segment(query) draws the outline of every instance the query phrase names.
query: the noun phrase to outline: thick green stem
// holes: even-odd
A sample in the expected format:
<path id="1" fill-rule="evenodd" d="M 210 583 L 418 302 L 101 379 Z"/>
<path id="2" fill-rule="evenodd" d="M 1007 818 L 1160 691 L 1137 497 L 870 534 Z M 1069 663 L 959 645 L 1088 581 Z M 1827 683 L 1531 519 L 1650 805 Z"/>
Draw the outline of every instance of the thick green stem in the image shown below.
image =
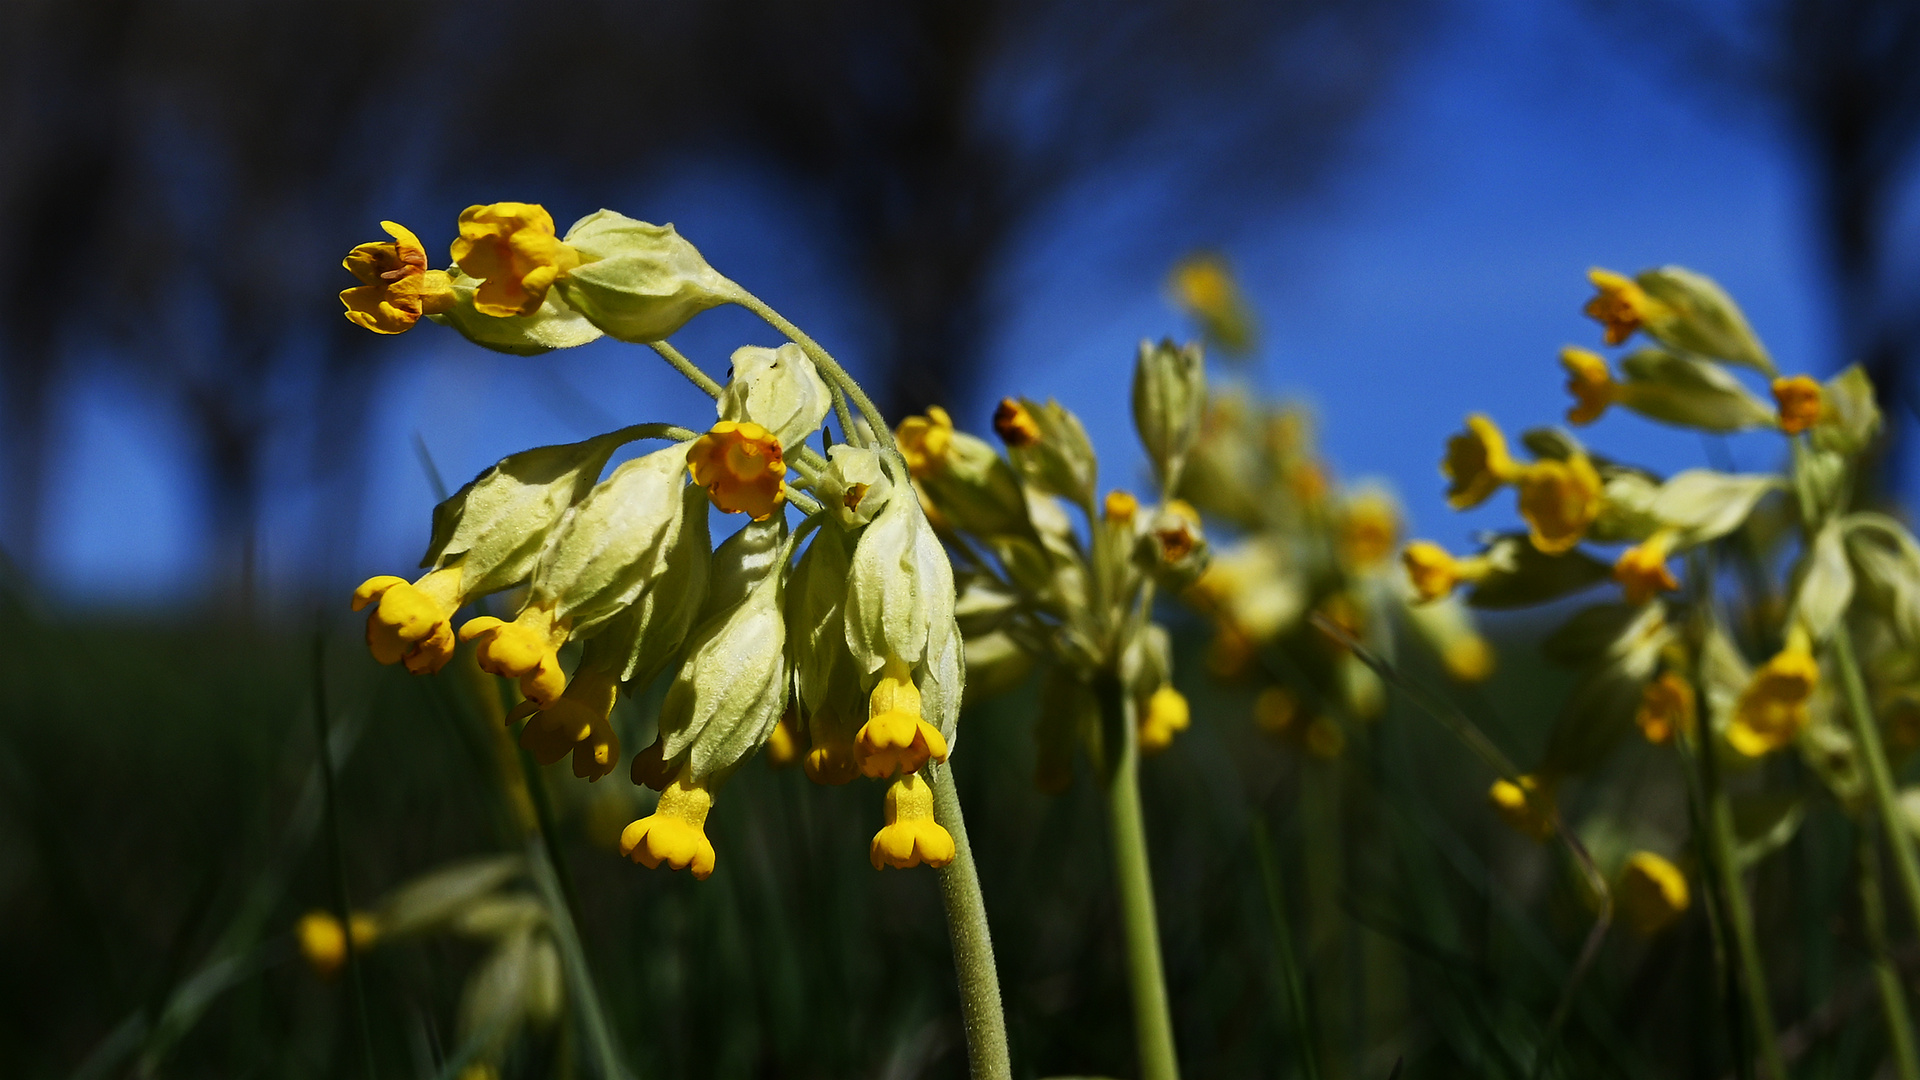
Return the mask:
<path id="1" fill-rule="evenodd" d="M 1116 677 L 1106 676 L 1098 688 L 1103 716 L 1103 741 L 1110 756 L 1107 766 L 1107 787 L 1114 866 L 1121 911 L 1133 1005 L 1141 1080 L 1177 1080 L 1179 1075 L 1169 1003 L 1165 983 L 1138 778 L 1138 740 L 1133 701 Z"/>
<path id="2" fill-rule="evenodd" d="M 1870 830 L 1862 828 L 1858 847 L 1858 878 L 1863 925 L 1874 979 L 1876 983 L 1886 1025 L 1889 1045 L 1900 1080 L 1920 1080 L 1920 1058 L 1917 1058 L 1909 1014 L 1899 973 L 1888 951 L 1879 854 Z"/>
<path id="3" fill-rule="evenodd" d="M 1789 1080 L 1778 1041 L 1763 964 L 1754 931 L 1752 915 L 1738 860 L 1731 802 L 1721 782 L 1712 745 L 1703 745 L 1698 758 L 1707 805 L 1709 841 L 1713 848 L 1713 870 L 1718 878 L 1728 924 L 1726 928 L 1733 943 L 1743 997 L 1752 1024 L 1755 1047 L 1769 1080 Z"/>
<path id="4" fill-rule="evenodd" d="M 983 896 L 950 766 L 929 765 L 925 774 L 933 795 L 936 820 L 952 835 L 955 846 L 955 859 L 938 873 L 957 973 L 971 1080 L 1010 1080 L 1012 1075 L 1004 1014 Z"/>

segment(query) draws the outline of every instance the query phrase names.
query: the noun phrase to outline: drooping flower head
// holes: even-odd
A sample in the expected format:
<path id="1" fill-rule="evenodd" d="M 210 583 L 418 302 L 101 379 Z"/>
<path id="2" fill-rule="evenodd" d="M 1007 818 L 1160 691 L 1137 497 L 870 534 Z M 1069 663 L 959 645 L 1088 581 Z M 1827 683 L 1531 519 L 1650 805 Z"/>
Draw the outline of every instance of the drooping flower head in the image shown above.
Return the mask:
<path id="1" fill-rule="evenodd" d="M 1569 550 L 1579 543 L 1600 512 L 1603 488 L 1599 473 L 1584 454 L 1576 453 L 1564 461 L 1549 459 L 1528 465 L 1518 479 L 1520 513 L 1528 523 L 1533 546 L 1544 554 L 1558 554 Z"/>
<path id="2" fill-rule="evenodd" d="M 907 773 L 890 786 L 885 799 L 885 825 L 874 837 L 870 846 L 870 861 L 876 870 L 887 866 L 904 869 L 924 863 L 935 868 L 947 866 L 955 858 L 956 850 L 952 835 L 934 819 L 932 790 L 929 785 L 915 773 Z"/>
<path id="3" fill-rule="evenodd" d="M 1645 324 L 1653 310 L 1654 302 L 1634 280 L 1618 273 L 1594 267 L 1589 272 L 1589 279 L 1598 291 L 1585 307 L 1585 313 L 1603 325 L 1605 344 L 1616 347 L 1623 343 Z"/>
<path id="4" fill-rule="evenodd" d="M 1625 550 L 1615 563 L 1613 576 L 1624 590 L 1628 603 L 1638 606 L 1646 603 L 1662 592 L 1676 591 L 1680 584 L 1667 565 L 1670 550 L 1677 536 L 1672 530 L 1660 530 L 1644 541 Z"/>
<path id="5" fill-rule="evenodd" d="M 1819 419 L 1824 404 L 1821 385 L 1806 374 L 1797 376 L 1776 378 L 1772 381 L 1771 388 L 1778 407 L 1778 421 L 1782 432 L 1789 436 L 1797 435 L 1811 428 Z"/>
<path id="6" fill-rule="evenodd" d="M 418 675 L 437 672 L 452 658 L 455 643 L 451 620 L 459 606 L 462 571 L 458 565 L 431 572 L 412 584 L 399 577 L 386 575 L 370 578 L 354 591 L 351 610 L 359 611 L 371 604 L 377 604 L 368 617 L 367 640 L 374 659 L 383 664 L 404 663 L 408 670 Z"/>
<path id="7" fill-rule="evenodd" d="M 1514 480 L 1521 470 L 1510 456 L 1504 436 L 1492 420 L 1480 413 L 1468 416 L 1466 430 L 1449 438 L 1441 470 L 1450 482 L 1447 494 L 1449 505 L 1456 510 L 1467 509 L 1481 504 L 1501 486 Z"/>
<path id="8" fill-rule="evenodd" d="M 1696 698 L 1691 684 L 1675 672 L 1667 671 L 1646 685 L 1635 718 L 1636 725 L 1649 742 L 1658 745 L 1669 741 L 1677 734 L 1690 734 L 1694 729 L 1696 718 Z"/>
<path id="9" fill-rule="evenodd" d="M 727 513 L 745 512 L 757 521 L 770 518 L 785 501 L 784 478 L 787 470 L 779 441 L 763 427 L 752 422 L 720 421 L 689 447 L 688 468 L 694 483 L 705 489 L 714 505 Z"/>
<path id="10" fill-rule="evenodd" d="M 1729 745 L 1745 756 L 1758 757 L 1791 744 L 1809 720 L 1809 703 L 1819 680 L 1818 666 L 1812 655 L 1810 635 L 1796 623 L 1789 631 L 1786 645 L 1753 675 L 1739 697 L 1726 735 Z"/>
<path id="11" fill-rule="evenodd" d="M 357 245 L 344 259 L 343 266 L 363 283 L 339 293 L 348 320 L 376 333 L 399 334 L 411 328 L 424 315 L 445 313 L 456 302 L 451 279 L 445 271 L 430 269 L 423 246 L 413 233 L 395 222 L 382 221 L 382 228 L 395 239 L 389 242 L 373 242 Z"/>
<path id="12" fill-rule="evenodd" d="M 620 848 L 623 856 L 653 869 L 665 862 L 673 870 L 690 869 L 694 878 L 704 880 L 713 872 L 716 859 L 715 850 L 704 832 L 704 824 L 713 803 L 706 783 L 692 781 L 690 769 L 683 769 L 679 776 L 662 791 L 655 812 L 628 825 L 621 835 Z"/>
<path id="13" fill-rule="evenodd" d="M 460 236 L 452 243 L 451 256 L 463 272 L 483 282 L 474 292 L 473 305 L 481 314 L 498 317 L 525 316 L 538 312 L 555 280 L 580 264 L 580 254 L 557 238 L 553 219 L 541 205 L 504 202 L 469 207 L 459 215 Z"/>
<path id="14" fill-rule="evenodd" d="M 1590 351 L 1568 346 L 1560 352 L 1560 362 L 1569 374 L 1566 388 L 1577 403 L 1566 413 L 1568 422 L 1577 425 L 1592 424 L 1615 402 L 1619 385 L 1613 378 L 1603 357 Z"/>

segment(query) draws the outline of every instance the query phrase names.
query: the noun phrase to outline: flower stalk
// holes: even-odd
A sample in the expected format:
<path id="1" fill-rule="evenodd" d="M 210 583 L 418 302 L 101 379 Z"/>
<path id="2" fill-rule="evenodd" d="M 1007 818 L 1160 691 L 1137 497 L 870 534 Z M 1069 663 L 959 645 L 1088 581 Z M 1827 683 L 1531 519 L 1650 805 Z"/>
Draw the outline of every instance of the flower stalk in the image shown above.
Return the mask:
<path id="1" fill-rule="evenodd" d="M 949 765 L 930 765 L 925 772 L 933 794 L 936 819 L 952 836 L 956 851 L 952 862 L 937 872 L 958 976 L 963 1023 L 968 1049 L 971 1080 L 1010 1080 L 1012 1074 L 1001 994 L 985 907 L 956 786 Z"/>
<path id="2" fill-rule="evenodd" d="M 1142 1080 L 1177 1080 L 1179 1073 L 1152 887 L 1138 776 L 1139 751 L 1135 704 L 1116 678 L 1105 678 L 1097 688 L 1102 715 L 1102 729 L 1109 752 L 1106 783 L 1115 879 L 1119 897 L 1134 1016 L 1138 1060 Z"/>

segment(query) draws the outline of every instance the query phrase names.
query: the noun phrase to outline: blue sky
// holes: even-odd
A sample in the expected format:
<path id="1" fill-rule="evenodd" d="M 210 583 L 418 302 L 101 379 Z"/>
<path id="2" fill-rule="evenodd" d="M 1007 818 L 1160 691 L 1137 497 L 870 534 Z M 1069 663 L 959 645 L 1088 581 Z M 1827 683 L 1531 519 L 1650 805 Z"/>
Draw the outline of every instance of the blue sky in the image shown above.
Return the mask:
<path id="1" fill-rule="evenodd" d="M 1469 411 L 1486 411 L 1510 431 L 1558 420 L 1567 405 L 1555 356 L 1561 344 L 1597 345 L 1597 329 L 1580 315 L 1590 264 L 1630 270 L 1672 261 L 1714 275 L 1736 296 L 1784 369 L 1824 372 L 1836 367 L 1814 237 L 1806 227 L 1802 182 L 1777 132 L 1733 120 L 1625 51 L 1626 44 L 1572 7 L 1477 0 L 1427 42 L 1363 130 L 1351 159 L 1322 189 L 1216 239 L 1237 267 L 1266 327 L 1265 352 L 1250 374 L 1262 386 L 1315 404 L 1329 456 L 1344 478 L 1381 477 L 1404 496 L 1418 532 L 1461 547 L 1474 531 L 1510 523 L 1510 500 L 1459 516 L 1444 509 L 1436 466 L 1443 440 Z M 492 355 L 426 325 L 401 339 L 377 404 L 371 449 L 376 458 L 358 551 L 325 552 L 326 573 L 346 579 L 411 567 L 425 539 L 432 496 L 411 446 L 416 432 L 454 484 L 515 448 L 574 439 L 637 420 L 704 421 L 712 407 L 643 349 L 607 343 L 530 360 Z M 1008 318 L 994 332 L 982 399 L 954 404 L 961 424 L 981 430 L 998 395 L 1056 396 L 1081 415 L 1104 455 L 1108 484 L 1135 481 L 1143 466 L 1127 418 L 1126 381 L 1138 339 L 1188 331 L 1161 296 L 1163 273 L 1182 250 L 1130 225 L 1154 217 L 1156 192 L 1119 184 L 1080 194 L 1024 237 L 1002 284 Z M 74 380 L 48 528 L 51 591 L 100 601 L 164 602 L 192 594 L 205 571 L 197 492 L 179 423 L 119 381 L 92 375 Z M 713 261 L 833 347 L 859 339 L 832 290 L 833 272 L 781 210 L 780 195 L 716 166 L 623 204 L 619 192 L 593 198 L 641 217 L 674 221 Z M 1616 412 L 1582 434 L 1608 454 L 1671 471 L 1706 462 L 1701 438 Z M 269 580 L 313 567 L 318 498 L 289 484 L 272 495 L 259 564 Z M 717 374 L 735 345 L 775 343 L 772 333 L 742 312 L 707 314 L 676 340 Z M 1778 442 L 1750 436 L 1732 444 L 1741 466 L 1770 466 Z M 593 208 L 553 206 L 558 218 Z"/>

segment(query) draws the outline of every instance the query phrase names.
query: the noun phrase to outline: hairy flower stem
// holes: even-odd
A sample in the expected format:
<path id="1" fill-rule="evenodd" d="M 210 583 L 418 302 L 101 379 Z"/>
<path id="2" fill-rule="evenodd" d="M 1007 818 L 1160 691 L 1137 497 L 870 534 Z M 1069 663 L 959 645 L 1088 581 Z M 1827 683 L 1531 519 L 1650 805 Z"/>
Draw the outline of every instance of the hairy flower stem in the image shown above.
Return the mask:
<path id="1" fill-rule="evenodd" d="M 1787 1080 L 1789 1075 L 1779 1046 L 1764 969 L 1755 934 L 1751 909 L 1738 861 L 1731 801 L 1722 783 L 1713 747 L 1705 744 L 1698 756 L 1708 819 L 1708 838 L 1713 850 L 1713 865 L 1725 909 L 1728 935 L 1732 940 L 1742 993 L 1751 1022 L 1756 1050 L 1769 1080 Z"/>
<path id="2" fill-rule="evenodd" d="M 952 862 L 938 872 L 960 990 L 962 1014 L 972 1080 L 1010 1080 L 1012 1075 L 1003 1007 L 983 896 L 950 766 L 930 765 L 924 772 L 932 791 L 936 821 L 952 835 L 956 851 Z"/>
<path id="3" fill-rule="evenodd" d="M 1859 829 L 1857 874 L 1864 934 L 1886 1026 L 1890 1051 L 1900 1080 L 1920 1080 L 1920 1058 L 1917 1058 L 1909 1013 L 1897 968 L 1891 958 L 1887 942 L 1879 853 L 1870 827 Z"/>
<path id="4" fill-rule="evenodd" d="M 815 364 L 830 385 L 843 391 L 851 399 L 873 431 L 874 439 L 884 448 L 893 449 L 892 435 L 881 413 L 863 389 L 829 353 L 802 330 L 758 298 L 742 289 L 736 302 L 745 307 L 798 345 Z M 856 434 L 843 408 L 839 416 L 849 440 L 854 440 Z"/>
<path id="5" fill-rule="evenodd" d="M 1177 1080 L 1179 1075 L 1172 1022 L 1165 982 L 1138 780 L 1138 737 L 1134 704 L 1117 677 L 1109 675 L 1100 679 L 1097 689 L 1103 715 L 1103 742 L 1109 753 L 1106 779 L 1115 876 L 1119 895 L 1133 1003 L 1140 1076 L 1145 1080 Z"/>

